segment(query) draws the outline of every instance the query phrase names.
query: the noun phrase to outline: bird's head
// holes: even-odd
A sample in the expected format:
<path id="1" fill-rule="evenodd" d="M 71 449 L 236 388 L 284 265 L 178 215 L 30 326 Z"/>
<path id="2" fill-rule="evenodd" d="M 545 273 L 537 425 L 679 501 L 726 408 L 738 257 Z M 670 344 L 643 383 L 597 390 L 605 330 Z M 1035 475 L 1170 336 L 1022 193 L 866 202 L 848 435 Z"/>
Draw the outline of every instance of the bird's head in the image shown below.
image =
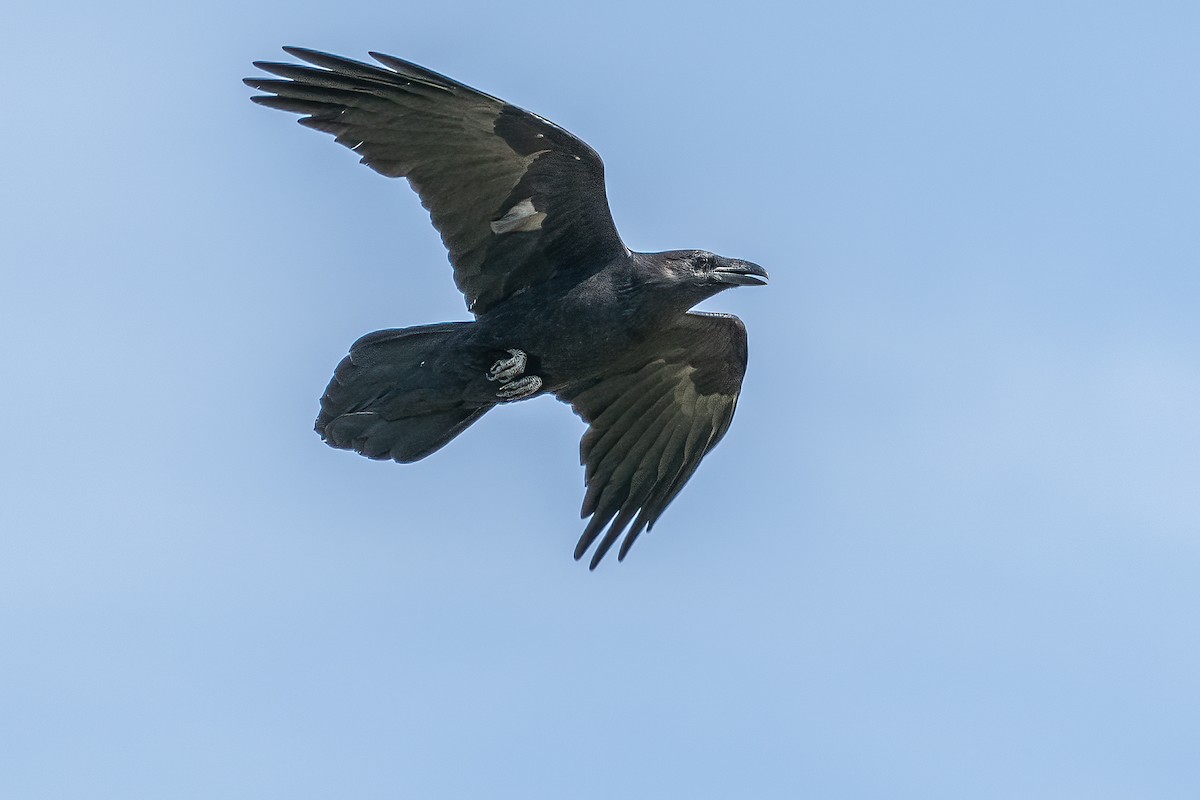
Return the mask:
<path id="1" fill-rule="evenodd" d="M 698 250 L 681 250 L 654 254 L 650 255 L 658 281 L 668 284 L 676 295 L 686 302 L 689 307 L 724 290 L 738 286 L 759 286 L 768 284 L 768 274 L 763 268 L 751 262 L 719 256 L 710 252 Z"/>

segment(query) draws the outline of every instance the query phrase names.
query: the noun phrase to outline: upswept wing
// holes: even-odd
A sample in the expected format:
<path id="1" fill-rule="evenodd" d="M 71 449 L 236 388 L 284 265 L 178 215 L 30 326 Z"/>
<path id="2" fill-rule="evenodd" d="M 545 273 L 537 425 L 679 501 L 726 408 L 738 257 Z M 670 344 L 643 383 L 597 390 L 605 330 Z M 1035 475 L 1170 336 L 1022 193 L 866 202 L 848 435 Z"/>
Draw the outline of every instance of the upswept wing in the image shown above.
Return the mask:
<path id="1" fill-rule="evenodd" d="M 255 61 L 257 67 L 282 79 L 248 78 L 245 83 L 268 94 L 252 97 L 259 104 L 303 115 L 299 123 L 334 135 L 337 141 L 360 154 L 362 163 L 389 177 L 406 177 L 428 211 L 448 250 L 456 282 L 477 316 L 521 289 L 551 279 L 555 272 L 601 266 L 626 250 L 616 230 L 606 198 L 602 160 L 587 144 L 549 121 L 407 61 L 371 52 L 382 67 L 305 49 L 286 46 L 285 51 L 313 66 Z"/>
<path id="2" fill-rule="evenodd" d="M 585 466 L 586 493 L 581 516 L 591 517 L 575 549 L 575 559 L 580 558 L 605 530 L 589 564 L 593 570 L 628 526 L 617 558 L 623 559 L 637 537 L 654 522 L 690 478 L 704 456 L 719 442 L 732 421 L 747 362 L 747 340 L 744 324 L 735 316 L 692 312 L 684 315 L 676 325 L 646 346 L 643 356 L 631 359 L 608 376 L 557 393 L 590 425 L 581 442 L 581 461 Z"/>

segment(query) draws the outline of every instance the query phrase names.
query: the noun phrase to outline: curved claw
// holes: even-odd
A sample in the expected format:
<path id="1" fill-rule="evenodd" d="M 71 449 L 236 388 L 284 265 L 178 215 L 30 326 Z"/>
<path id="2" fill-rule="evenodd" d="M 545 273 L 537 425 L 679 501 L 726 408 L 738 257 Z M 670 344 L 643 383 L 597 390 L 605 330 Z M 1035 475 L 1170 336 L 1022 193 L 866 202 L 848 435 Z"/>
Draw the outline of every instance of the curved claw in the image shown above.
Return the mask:
<path id="1" fill-rule="evenodd" d="M 541 377 L 534 375 L 529 375 L 502 385 L 497 392 L 497 397 L 503 401 L 508 402 L 525 399 L 537 394 L 541 390 L 543 383 Z"/>
<path id="2" fill-rule="evenodd" d="M 492 381 L 498 381 L 504 385 L 523 374 L 527 364 L 527 354 L 518 349 L 508 349 L 507 351 L 513 358 L 498 360 L 487 373 L 487 380 Z"/>

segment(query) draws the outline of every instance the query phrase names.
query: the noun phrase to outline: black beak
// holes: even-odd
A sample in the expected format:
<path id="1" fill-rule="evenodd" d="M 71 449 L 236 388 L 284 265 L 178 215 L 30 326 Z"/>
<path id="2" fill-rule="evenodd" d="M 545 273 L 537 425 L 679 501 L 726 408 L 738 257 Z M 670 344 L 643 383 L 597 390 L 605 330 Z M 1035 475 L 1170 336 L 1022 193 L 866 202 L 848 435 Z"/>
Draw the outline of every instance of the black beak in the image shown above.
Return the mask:
<path id="1" fill-rule="evenodd" d="M 729 259 L 721 262 L 712 272 L 713 279 L 719 282 L 735 285 L 756 286 L 766 285 L 768 281 L 768 273 L 759 265 L 745 261 Z"/>

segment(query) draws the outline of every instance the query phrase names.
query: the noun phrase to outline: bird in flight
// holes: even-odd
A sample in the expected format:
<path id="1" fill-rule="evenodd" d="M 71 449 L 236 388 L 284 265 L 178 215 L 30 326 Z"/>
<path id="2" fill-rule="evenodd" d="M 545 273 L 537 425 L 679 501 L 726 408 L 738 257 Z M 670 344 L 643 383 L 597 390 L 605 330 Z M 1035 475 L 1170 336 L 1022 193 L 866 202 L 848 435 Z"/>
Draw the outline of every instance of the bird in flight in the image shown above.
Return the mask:
<path id="1" fill-rule="evenodd" d="M 619 237 L 607 203 L 602 160 L 588 144 L 547 120 L 415 64 L 374 52 L 375 65 L 302 48 L 283 48 L 305 64 L 254 62 L 273 78 L 247 78 L 244 83 L 264 93 L 250 98 L 258 104 L 300 115 L 299 124 L 330 134 L 361 157 L 361 163 L 388 177 L 407 177 L 439 232 L 474 321 L 440 323 L 369 333 L 353 344 L 325 390 L 314 429 L 327 444 L 375 459 L 415 462 L 438 450 L 495 406 L 549 393 L 567 403 L 589 426 L 580 444 L 586 487 L 581 517 L 590 517 L 574 551 L 578 560 L 596 543 L 589 565 L 592 570 L 624 533 L 617 559 L 622 560 L 641 532 L 650 528 L 730 426 L 748 360 L 745 325 L 736 316 L 690 311 L 693 306 L 727 288 L 767 283 L 767 273 L 759 265 L 702 251 L 631 252 Z"/>

